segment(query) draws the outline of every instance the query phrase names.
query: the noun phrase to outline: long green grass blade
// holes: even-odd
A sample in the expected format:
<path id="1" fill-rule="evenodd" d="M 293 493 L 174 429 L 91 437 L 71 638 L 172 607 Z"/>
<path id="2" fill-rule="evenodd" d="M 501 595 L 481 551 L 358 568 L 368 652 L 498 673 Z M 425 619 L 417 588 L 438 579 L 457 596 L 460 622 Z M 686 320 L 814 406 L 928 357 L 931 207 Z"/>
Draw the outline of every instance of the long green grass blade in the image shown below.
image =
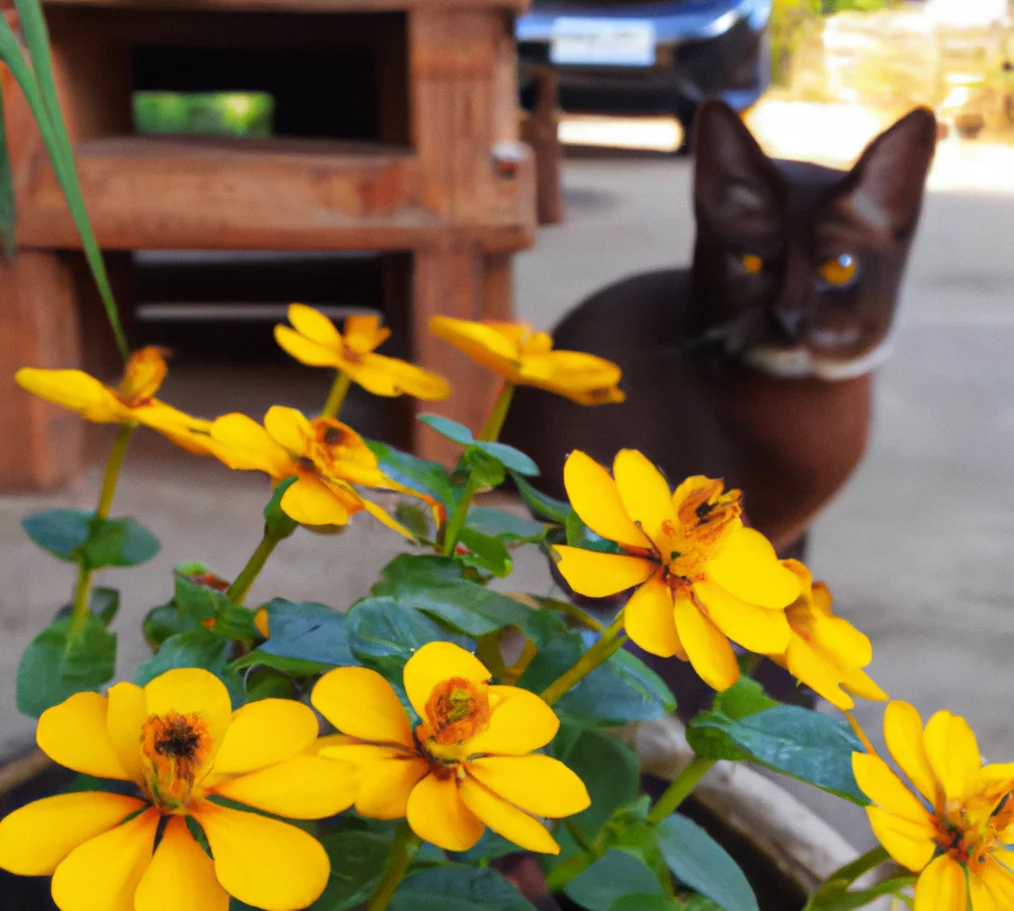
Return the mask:
<path id="1" fill-rule="evenodd" d="M 12 261 L 15 251 L 14 229 L 15 225 L 15 203 L 12 171 L 6 135 L 2 92 L 0 92 L 0 254 L 5 260 Z"/>
<path id="2" fill-rule="evenodd" d="M 30 90 L 25 85 L 32 84 L 34 98 L 28 99 L 34 116 L 42 132 L 43 139 L 81 239 L 85 256 L 97 286 L 118 347 L 125 360 L 129 350 L 102 256 L 88 217 L 73 156 L 73 150 L 59 104 L 46 25 L 39 0 L 16 0 L 22 30 L 30 55 L 34 77 L 27 66 L 15 37 L 5 22 L 0 31 L 0 59 L 7 63 L 27 98 Z M 15 56 L 20 64 L 20 76 L 11 60 Z"/>

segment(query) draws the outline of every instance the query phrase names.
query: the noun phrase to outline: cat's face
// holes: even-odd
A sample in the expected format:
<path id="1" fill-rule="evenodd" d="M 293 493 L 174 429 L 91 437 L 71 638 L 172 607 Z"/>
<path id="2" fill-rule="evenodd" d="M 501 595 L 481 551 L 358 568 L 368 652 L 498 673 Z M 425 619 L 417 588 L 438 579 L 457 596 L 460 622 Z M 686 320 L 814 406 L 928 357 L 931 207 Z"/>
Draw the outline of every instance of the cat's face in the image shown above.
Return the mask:
<path id="1" fill-rule="evenodd" d="M 698 233 L 693 266 L 698 329 L 721 335 L 729 351 L 751 366 L 782 376 L 814 376 L 831 380 L 861 375 L 882 361 L 887 351 L 905 262 L 920 210 L 925 179 L 935 147 L 935 122 L 929 110 L 916 109 L 874 140 L 851 171 L 844 172 L 807 164 L 773 161 L 766 157 L 737 116 L 721 102 L 702 105 L 695 128 L 696 146 L 695 205 Z"/>

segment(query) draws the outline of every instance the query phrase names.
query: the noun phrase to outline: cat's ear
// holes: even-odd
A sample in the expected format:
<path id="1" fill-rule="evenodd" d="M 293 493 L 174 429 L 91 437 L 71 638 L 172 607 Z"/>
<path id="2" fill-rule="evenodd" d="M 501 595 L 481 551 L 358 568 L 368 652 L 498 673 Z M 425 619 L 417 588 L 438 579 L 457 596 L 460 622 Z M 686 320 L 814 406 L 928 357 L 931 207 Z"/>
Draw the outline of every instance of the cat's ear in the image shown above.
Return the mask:
<path id="1" fill-rule="evenodd" d="M 764 234 L 775 224 L 780 224 L 784 184 L 781 175 L 735 112 L 723 102 L 711 99 L 700 106 L 694 125 L 695 186 L 694 191 L 697 216 L 719 230 L 728 228 L 737 233 Z"/>
<path id="2" fill-rule="evenodd" d="M 855 214 L 872 226 L 899 238 L 913 231 L 920 210 L 925 181 L 935 151 L 937 130 L 934 114 L 926 108 L 916 108 L 876 138 L 866 149 L 850 173 L 844 194 L 848 199 Z"/>

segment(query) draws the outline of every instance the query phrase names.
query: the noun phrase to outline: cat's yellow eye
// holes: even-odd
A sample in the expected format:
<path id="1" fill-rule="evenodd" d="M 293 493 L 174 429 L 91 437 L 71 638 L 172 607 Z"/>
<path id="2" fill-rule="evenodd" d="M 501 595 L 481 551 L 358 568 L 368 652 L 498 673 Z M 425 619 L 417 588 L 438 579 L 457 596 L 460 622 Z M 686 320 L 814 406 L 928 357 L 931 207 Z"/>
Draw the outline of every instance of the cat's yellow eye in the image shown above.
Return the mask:
<path id="1" fill-rule="evenodd" d="M 857 264 L 854 256 L 850 254 L 841 254 L 841 255 L 827 259 L 820 266 L 818 271 L 821 279 L 829 285 L 841 287 L 850 283 L 855 277 L 857 270 Z"/>
<path id="2" fill-rule="evenodd" d="M 763 259 L 755 254 L 746 254 L 741 257 L 741 265 L 746 272 L 751 275 L 760 273 L 763 269 L 764 265 Z"/>

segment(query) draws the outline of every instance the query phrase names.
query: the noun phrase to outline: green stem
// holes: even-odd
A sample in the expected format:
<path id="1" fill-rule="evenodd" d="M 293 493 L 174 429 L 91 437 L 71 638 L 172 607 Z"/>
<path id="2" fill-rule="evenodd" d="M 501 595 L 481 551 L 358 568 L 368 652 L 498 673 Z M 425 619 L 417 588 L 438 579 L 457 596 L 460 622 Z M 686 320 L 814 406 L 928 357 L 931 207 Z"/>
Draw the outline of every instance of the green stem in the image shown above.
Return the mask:
<path id="1" fill-rule="evenodd" d="M 478 442 L 495 442 L 498 438 L 506 418 L 512 399 L 515 387 L 515 383 L 505 380 L 498 395 L 491 412 L 478 436 Z"/>
<path id="2" fill-rule="evenodd" d="M 117 437 L 106 463 L 98 504 L 92 521 L 98 526 L 108 518 L 129 439 L 136 425 L 128 423 L 120 424 Z M 73 629 L 80 631 L 89 613 L 89 595 L 93 572 L 87 567 L 82 558 L 78 568 L 78 574 L 72 602 Z"/>
<path id="3" fill-rule="evenodd" d="M 338 370 L 320 417 L 337 419 L 340 411 L 351 385 L 351 379 L 345 372 Z"/>
<path id="4" fill-rule="evenodd" d="M 824 883 L 817 889 L 814 898 L 833 892 L 842 891 L 868 871 L 889 860 L 889 854 L 882 846 L 878 845 L 851 862 L 843 866 L 828 876 Z"/>
<path id="5" fill-rule="evenodd" d="M 540 602 L 542 607 L 563 613 L 580 624 L 592 630 L 600 633 L 605 629 L 604 625 L 590 614 L 579 607 L 564 601 L 553 599 L 547 599 Z"/>
<path id="6" fill-rule="evenodd" d="M 449 519 L 443 531 L 441 552 L 443 556 L 448 556 L 453 553 L 466 519 L 470 504 L 479 487 L 478 475 L 473 471 L 468 478 L 461 499 Z"/>
<path id="7" fill-rule="evenodd" d="M 647 817 L 649 823 L 657 824 L 668 818 L 693 791 L 696 786 L 714 764 L 715 760 L 698 756 L 682 771 L 661 796 Z"/>
<path id="8" fill-rule="evenodd" d="M 623 645 L 627 637 L 623 634 L 624 626 L 624 610 L 621 609 L 612 622 L 605 628 L 600 637 L 591 647 L 571 668 L 552 683 L 542 692 L 541 697 L 547 704 L 552 705 L 595 669 L 602 664 Z"/>
<path id="9" fill-rule="evenodd" d="M 392 843 L 383 875 L 375 893 L 368 904 L 367 911 L 386 911 L 392 896 L 401 882 L 421 844 L 421 840 L 414 835 L 406 822 L 401 822 Z"/>
<path id="10" fill-rule="evenodd" d="M 282 539 L 265 530 L 262 539 L 242 570 L 229 587 L 226 592 L 227 597 L 236 604 L 242 604 L 249 590 L 264 566 L 267 560 L 277 545 Z"/>

